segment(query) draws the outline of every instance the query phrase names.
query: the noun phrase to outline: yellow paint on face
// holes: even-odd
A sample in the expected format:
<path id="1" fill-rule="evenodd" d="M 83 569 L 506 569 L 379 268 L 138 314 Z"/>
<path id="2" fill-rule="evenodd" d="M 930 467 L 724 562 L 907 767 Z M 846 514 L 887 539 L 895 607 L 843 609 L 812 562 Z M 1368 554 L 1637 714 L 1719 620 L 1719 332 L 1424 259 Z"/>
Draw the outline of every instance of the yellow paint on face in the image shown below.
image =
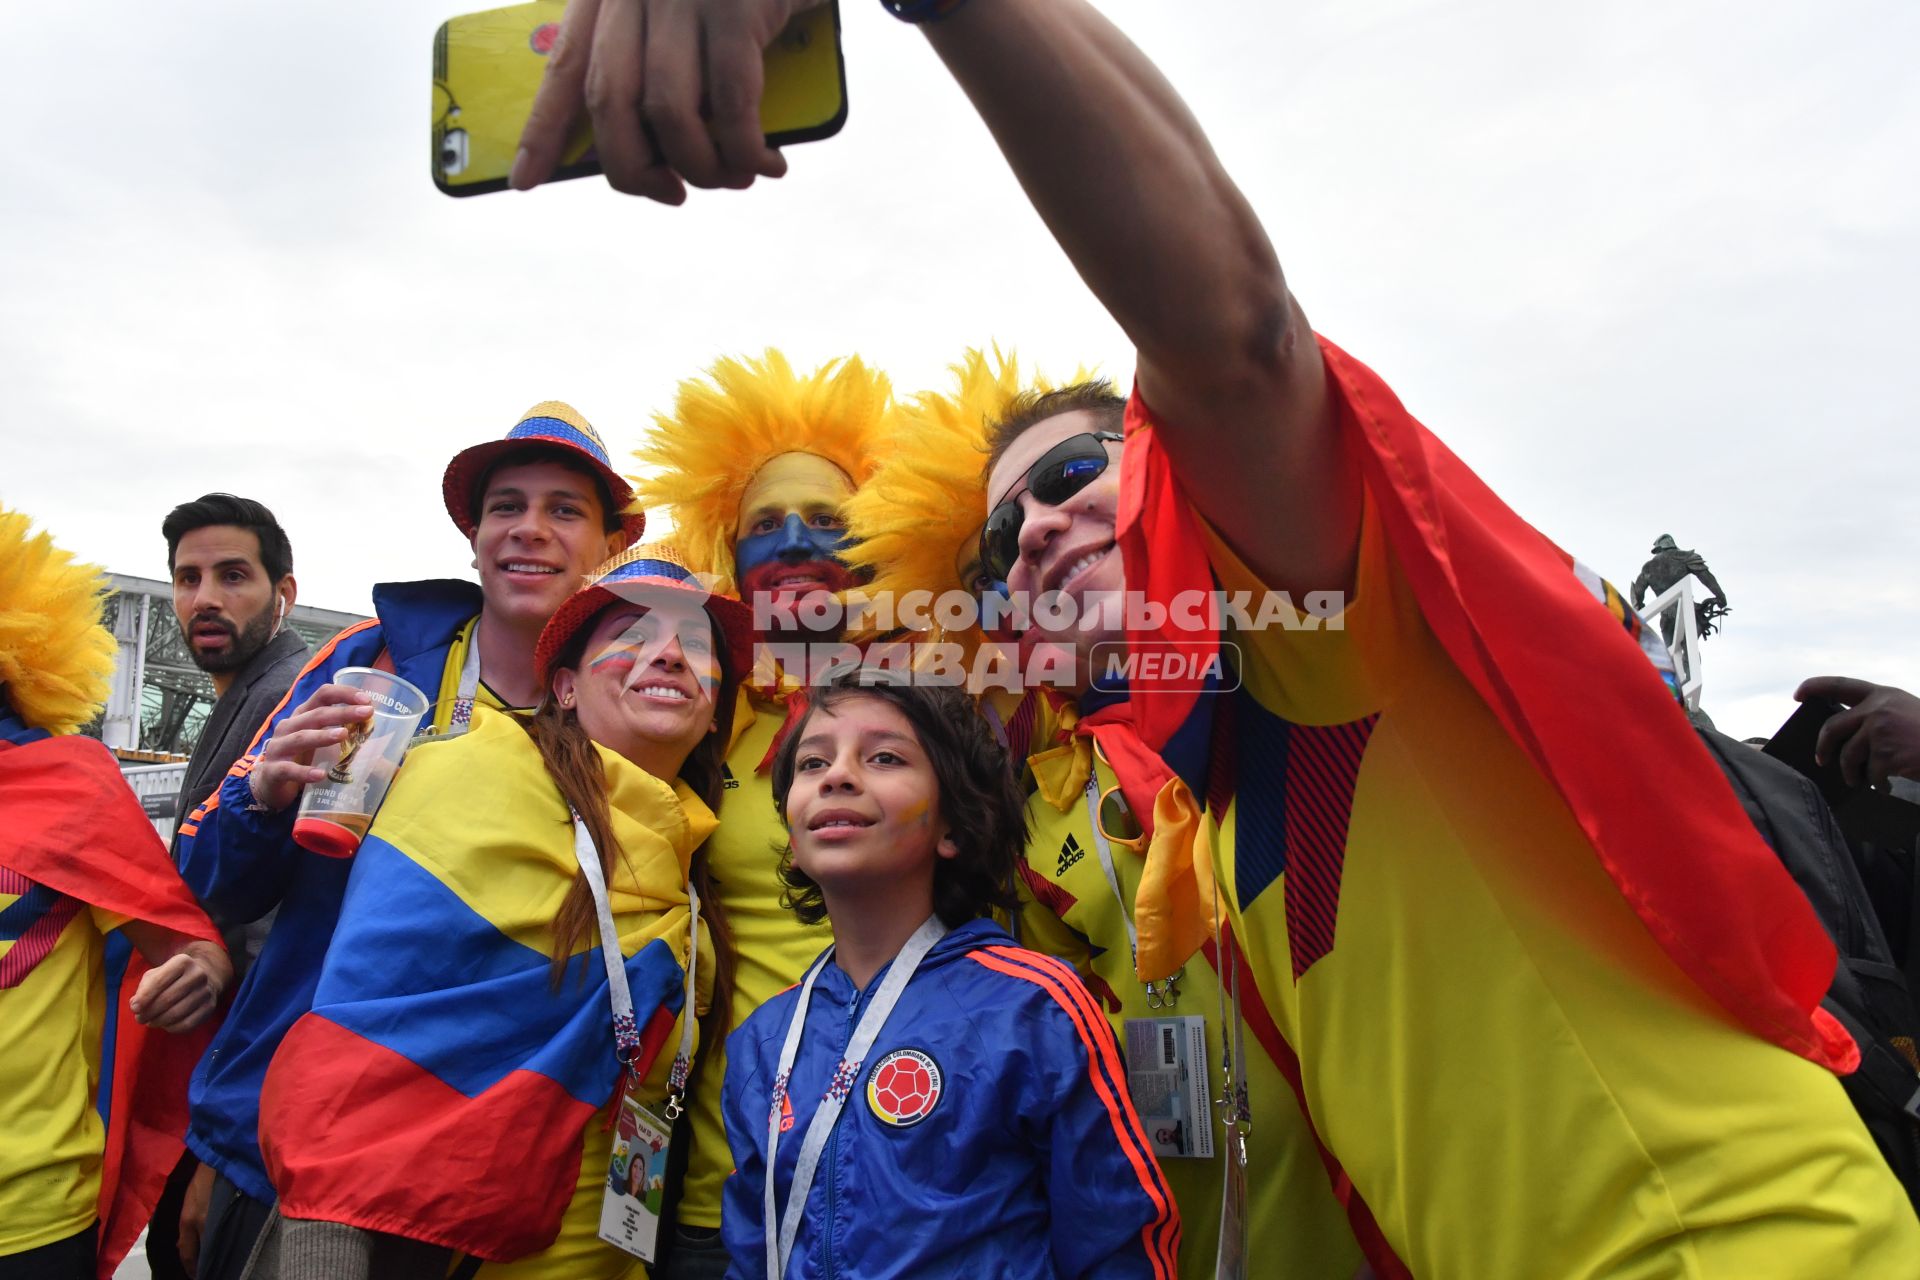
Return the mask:
<path id="1" fill-rule="evenodd" d="M 815 454 L 797 451 L 780 454 L 768 460 L 753 477 L 742 496 L 735 538 L 745 538 L 768 529 L 760 527 L 763 520 L 771 519 L 776 529 L 789 515 L 798 514 L 805 521 L 823 512 L 837 516 L 842 505 L 855 489 L 850 477 L 837 465 Z"/>

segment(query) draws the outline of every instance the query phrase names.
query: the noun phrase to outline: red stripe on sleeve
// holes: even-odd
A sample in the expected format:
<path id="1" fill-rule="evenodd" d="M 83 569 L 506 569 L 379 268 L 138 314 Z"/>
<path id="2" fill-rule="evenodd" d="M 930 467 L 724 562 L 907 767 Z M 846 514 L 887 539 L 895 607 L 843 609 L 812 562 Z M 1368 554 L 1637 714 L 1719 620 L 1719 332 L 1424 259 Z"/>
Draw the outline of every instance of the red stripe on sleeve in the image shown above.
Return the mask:
<path id="1" fill-rule="evenodd" d="M 1181 1225 L 1172 1198 L 1153 1159 L 1142 1128 L 1122 1083 L 1125 1078 L 1108 1026 L 1072 970 L 1038 954 L 1011 947 L 990 947 L 968 953 L 971 958 L 992 970 L 1041 986 L 1067 1014 L 1089 1055 L 1089 1077 L 1108 1114 L 1116 1138 L 1156 1213 L 1142 1231 L 1142 1245 L 1158 1280 L 1175 1280 Z M 1096 1034 L 1092 1029 L 1095 1024 L 1107 1035 Z"/>

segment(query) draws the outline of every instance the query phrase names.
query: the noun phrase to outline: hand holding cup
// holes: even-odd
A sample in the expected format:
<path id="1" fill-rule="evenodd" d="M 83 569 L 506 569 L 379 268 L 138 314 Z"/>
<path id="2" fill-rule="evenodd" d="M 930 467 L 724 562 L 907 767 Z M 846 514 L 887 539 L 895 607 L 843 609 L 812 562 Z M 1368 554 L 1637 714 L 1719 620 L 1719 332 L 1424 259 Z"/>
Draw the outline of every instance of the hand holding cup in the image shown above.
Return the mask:
<path id="1" fill-rule="evenodd" d="M 327 780 L 327 770 L 313 766 L 315 751 L 340 743 L 348 736 L 351 726 L 371 720 L 373 713 L 371 697 L 363 690 L 336 683 L 323 684 L 277 727 L 261 752 L 249 779 L 256 802 L 271 812 L 280 812 L 295 802 L 306 784 Z"/>

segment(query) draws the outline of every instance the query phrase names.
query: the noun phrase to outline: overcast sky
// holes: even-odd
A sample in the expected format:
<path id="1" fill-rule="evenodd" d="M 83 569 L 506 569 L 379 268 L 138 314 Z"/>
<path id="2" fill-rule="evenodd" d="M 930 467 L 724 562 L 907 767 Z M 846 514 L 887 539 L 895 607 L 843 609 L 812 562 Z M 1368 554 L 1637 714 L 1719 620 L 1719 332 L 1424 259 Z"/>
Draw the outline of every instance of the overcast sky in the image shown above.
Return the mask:
<path id="1" fill-rule="evenodd" d="M 7 178 L 0 186 L 0 418 L 7 444 L 0 501 L 33 514 L 67 546 L 124 574 L 166 576 L 160 518 L 173 503 L 221 488 L 266 500 L 293 535 L 303 602 L 364 612 L 373 580 L 468 574 L 469 552 L 439 506 L 439 473 L 458 447 L 501 434 L 536 400 L 570 400 L 624 453 L 682 379 L 722 355 L 781 345 L 800 363 L 858 351 L 910 390 L 935 383 L 964 346 L 997 339 L 1053 370 L 1091 362 L 1125 380 L 1132 353 L 1059 255 L 923 41 L 865 0 L 844 0 L 851 120 L 840 137 L 791 150 L 792 175 L 748 193 L 701 193 L 675 211 L 616 196 L 597 181 L 457 202 L 437 194 L 427 175 L 431 35 L 454 7 L 397 0 L 41 5 L 0 50 Z M 1112 0 L 1105 7 L 1180 87 L 1265 221 L 1314 324 L 1369 363 L 1525 517 L 1624 587 L 1661 531 L 1706 554 L 1735 605 L 1728 632 L 1708 643 L 1706 709 L 1734 733 L 1770 733 L 1800 676 L 1830 670 L 1920 687 L 1920 584 L 1916 580 L 1920 294 L 1919 8 L 1912 4 L 1313 0 L 1309 3 Z"/>

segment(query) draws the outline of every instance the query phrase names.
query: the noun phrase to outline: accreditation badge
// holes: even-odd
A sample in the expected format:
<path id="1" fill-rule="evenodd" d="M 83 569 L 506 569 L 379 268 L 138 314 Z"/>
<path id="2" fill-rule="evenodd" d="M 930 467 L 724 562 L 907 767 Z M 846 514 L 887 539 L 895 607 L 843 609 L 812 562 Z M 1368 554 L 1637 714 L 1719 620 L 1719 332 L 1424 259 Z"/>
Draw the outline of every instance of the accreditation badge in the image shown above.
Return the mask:
<path id="1" fill-rule="evenodd" d="M 671 1139 L 670 1128 L 635 1100 L 631 1093 L 623 1097 L 616 1122 L 615 1138 L 604 1190 L 598 1238 L 648 1263 L 654 1261 Z"/>
<path id="2" fill-rule="evenodd" d="M 1129 1090 L 1137 1113 L 1158 1158 L 1210 1158 L 1216 1153 L 1207 1064 L 1207 1029 L 1204 1017 L 1184 1015 L 1125 1019 L 1124 1034 Z"/>

